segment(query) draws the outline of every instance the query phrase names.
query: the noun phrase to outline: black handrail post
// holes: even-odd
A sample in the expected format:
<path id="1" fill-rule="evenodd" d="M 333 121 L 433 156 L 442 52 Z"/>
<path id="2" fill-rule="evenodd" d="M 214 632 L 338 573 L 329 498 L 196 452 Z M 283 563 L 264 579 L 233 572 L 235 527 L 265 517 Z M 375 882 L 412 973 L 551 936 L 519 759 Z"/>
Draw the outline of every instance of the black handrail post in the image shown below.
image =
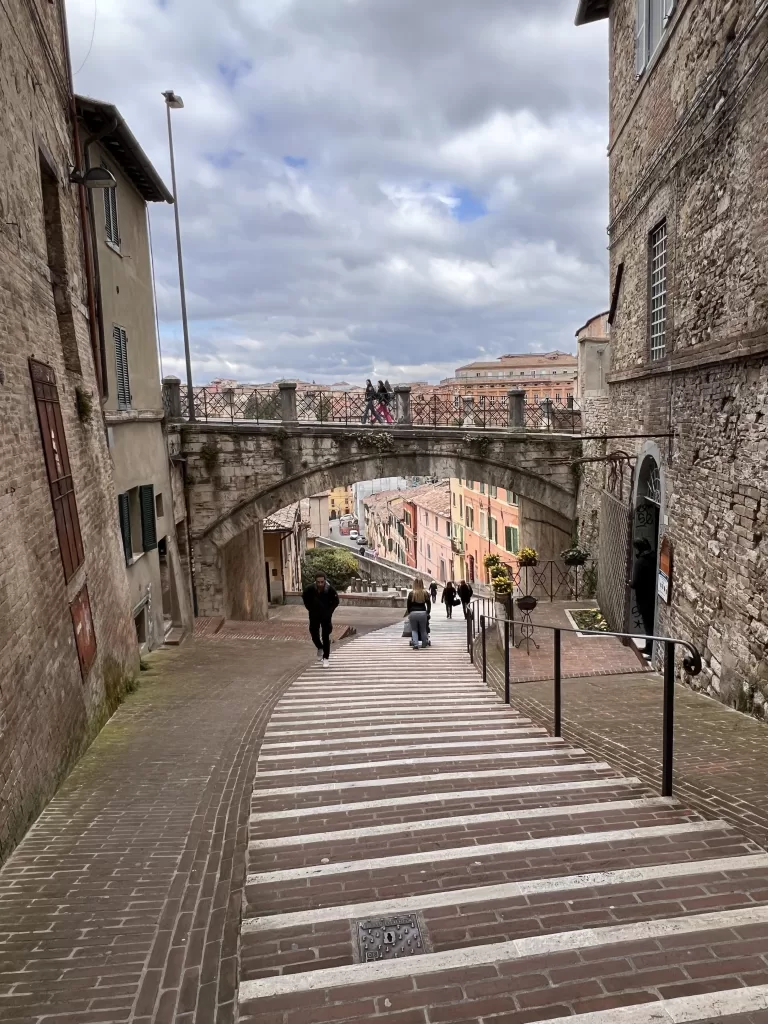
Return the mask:
<path id="1" fill-rule="evenodd" d="M 673 789 L 674 722 L 675 652 L 675 645 L 673 641 L 666 640 L 665 644 L 664 663 L 663 745 L 662 778 L 662 797 L 671 797 Z"/>
<path id="2" fill-rule="evenodd" d="M 473 638 L 472 631 L 472 622 L 470 617 L 467 617 L 466 621 L 467 639 L 467 649 L 471 659 L 472 659 Z"/>
<path id="3" fill-rule="evenodd" d="M 561 633 L 560 629 L 555 629 L 554 634 L 554 737 L 561 737 L 562 733 L 562 703 L 561 680 Z"/>
<path id="4" fill-rule="evenodd" d="M 480 619 L 482 640 L 482 670 L 483 682 L 487 684 L 487 671 L 486 628 L 485 615 L 481 615 Z"/>
<path id="5" fill-rule="evenodd" d="M 510 665 L 509 661 L 510 649 L 510 624 L 508 619 L 504 620 L 504 658 L 505 662 L 504 673 L 504 684 L 505 704 L 510 705 Z"/>

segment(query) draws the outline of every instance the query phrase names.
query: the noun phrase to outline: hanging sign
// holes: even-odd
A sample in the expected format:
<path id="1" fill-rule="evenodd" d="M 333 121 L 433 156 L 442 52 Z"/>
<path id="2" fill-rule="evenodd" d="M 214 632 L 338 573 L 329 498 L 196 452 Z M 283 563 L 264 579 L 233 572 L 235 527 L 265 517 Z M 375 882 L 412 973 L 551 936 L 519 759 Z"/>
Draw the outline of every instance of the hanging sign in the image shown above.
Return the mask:
<path id="1" fill-rule="evenodd" d="M 671 598 L 671 589 L 673 562 L 673 552 L 672 543 L 666 534 L 661 541 L 659 553 L 659 563 L 657 588 L 658 594 L 665 603 L 669 605 Z"/>

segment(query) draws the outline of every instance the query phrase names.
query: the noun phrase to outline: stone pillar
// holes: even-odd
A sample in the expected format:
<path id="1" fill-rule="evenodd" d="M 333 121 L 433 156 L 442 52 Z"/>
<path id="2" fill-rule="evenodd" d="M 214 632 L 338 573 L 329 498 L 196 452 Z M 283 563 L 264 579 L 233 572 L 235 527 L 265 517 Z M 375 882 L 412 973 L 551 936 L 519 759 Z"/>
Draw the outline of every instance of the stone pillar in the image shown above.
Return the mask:
<path id="1" fill-rule="evenodd" d="M 296 383 L 292 382 L 279 382 L 281 420 L 285 423 L 296 423 L 298 420 L 296 390 Z"/>
<path id="2" fill-rule="evenodd" d="M 181 405 L 180 379 L 174 376 L 165 376 L 162 381 L 163 399 L 164 408 L 168 419 L 175 420 L 179 420 L 182 418 Z"/>
<path id="3" fill-rule="evenodd" d="M 525 431 L 525 396 L 526 394 L 524 390 L 508 390 L 508 424 L 511 429 L 518 431 Z"/>
<path id="4" fill-rule="evenodd" d="M 407 385 L 396 385 L 394 389 L 395 395 L 395 408 L 396 412 L 395 419 L 396 423 L 400 424 L 409 425 L 412 423 L 410 402 L 411 394 L 411 387 Z"/>
<path id="5" fill-rule="evenodd" d="M 230 540 L 222 550 L 223 588 L 223 613 L 226 618 L 241 621 L 262 621 L 268 618 L 268 610 L 264 545 L 261 523 L 257 523 Z"/>

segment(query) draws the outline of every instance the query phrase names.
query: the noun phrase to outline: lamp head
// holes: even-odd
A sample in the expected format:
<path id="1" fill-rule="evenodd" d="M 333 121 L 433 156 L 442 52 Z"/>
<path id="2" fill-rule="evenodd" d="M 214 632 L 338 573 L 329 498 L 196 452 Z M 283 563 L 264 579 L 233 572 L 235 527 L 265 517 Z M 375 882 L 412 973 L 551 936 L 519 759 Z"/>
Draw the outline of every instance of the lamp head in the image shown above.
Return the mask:
<path id="1" fill-rule="evenodd" d="M 70 173 L 69 179 L 71 183 L 81 185 L 88 189 L 106 188 L 111 189 L 115 188 L 117 184 L 116 180 L 109 170 L 100 166 L 95 166 L 84 172 L 74 169 Z"/>
<path id="2" fill-rule="evenodd" d="M 182 109 L 184 105 L 182 98 L 176 94 L 173 90 L 168 90 L 162 93 L 168 106 L 172 109 Z"/>

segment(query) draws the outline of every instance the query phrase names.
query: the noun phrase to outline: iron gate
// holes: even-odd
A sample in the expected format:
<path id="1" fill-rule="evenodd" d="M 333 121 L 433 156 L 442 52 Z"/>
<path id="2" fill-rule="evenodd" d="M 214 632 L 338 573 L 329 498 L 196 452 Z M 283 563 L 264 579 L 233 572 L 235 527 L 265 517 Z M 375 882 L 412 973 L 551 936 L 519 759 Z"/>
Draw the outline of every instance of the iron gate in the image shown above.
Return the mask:
<path id="1" fill-rule="evenodd" d="M 599 567 L 597 593 L 598 604 L 611 630 L 618 632 L 624 631 L 627 625 L 629 556 L 631 521 L 630 510 L 623 502 L 604 490 L 601 499 L 599 555 Z"/>

